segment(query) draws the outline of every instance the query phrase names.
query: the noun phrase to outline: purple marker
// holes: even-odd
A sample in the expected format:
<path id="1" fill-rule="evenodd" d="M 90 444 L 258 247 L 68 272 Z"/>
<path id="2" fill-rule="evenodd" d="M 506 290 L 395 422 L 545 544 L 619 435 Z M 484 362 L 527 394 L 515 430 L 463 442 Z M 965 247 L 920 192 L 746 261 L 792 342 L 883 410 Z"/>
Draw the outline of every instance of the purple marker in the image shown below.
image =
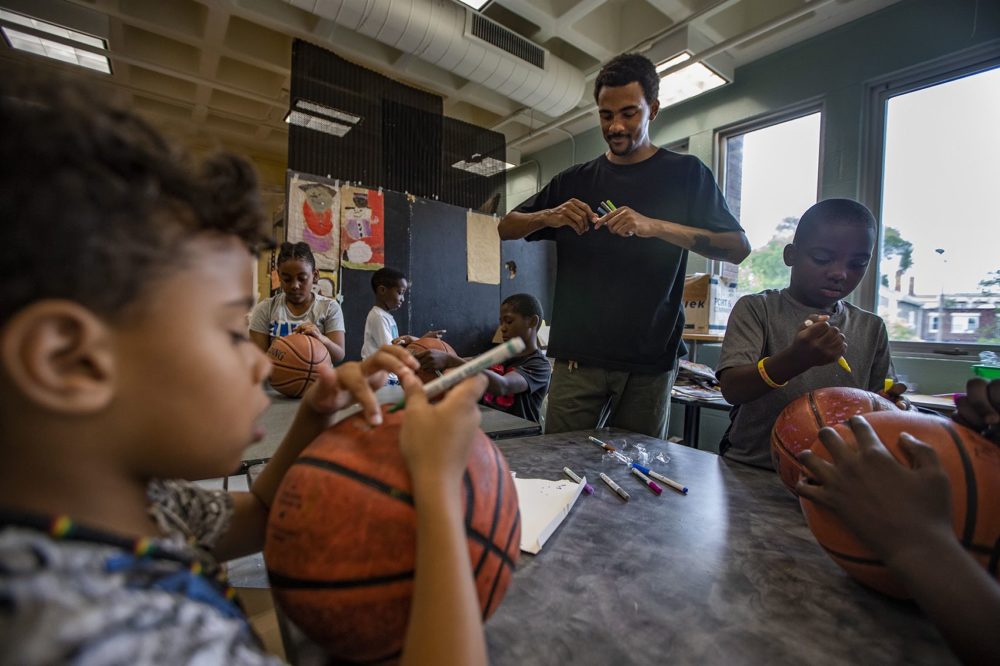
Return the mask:
<path id="1" fill-rule="evenodd" d="M 563 472 L 573 481 L 578 484 L 583 483 L 582 477 L 580 477 L 567 467 L 563 467 Z M 594 494 L 594 489 L 588 482 L 584 486 L 584 491 L 588 494 Z"/>
<path id="2" fill-rule="evenodd" d="M 662 493 L 662 488 L 654 482 L 642 472 L 638 470 L 635 466 L 630 466 L 631 472 L 636 476 L 656 494 L 659 495 Z"/>

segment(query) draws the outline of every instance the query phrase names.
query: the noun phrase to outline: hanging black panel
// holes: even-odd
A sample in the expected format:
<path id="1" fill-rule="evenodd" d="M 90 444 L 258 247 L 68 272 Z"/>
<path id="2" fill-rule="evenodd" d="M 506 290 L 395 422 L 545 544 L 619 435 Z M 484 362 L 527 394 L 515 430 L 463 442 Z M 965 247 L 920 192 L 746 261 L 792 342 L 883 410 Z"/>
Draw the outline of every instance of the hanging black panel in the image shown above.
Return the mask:
<path id="1" fill-rule="evenodd" d="M 331 52 L 298 39 L 293 44 L 290 108 L 294 109 L 297 101 L 314 102 L 361 118 L 342 138 L 290 123 L 289 134 L 288 166 L 292 170 L 404 192 L 480 211 L 487 203 L 501 209 L 506 173 L 484 176 L 457 169 L 451 165 L 480 156 L 505 161 L 505 138 L 502 134 L 443 116 L 443 103 L 441 97 L 405 85 L 343 59 Z"/>

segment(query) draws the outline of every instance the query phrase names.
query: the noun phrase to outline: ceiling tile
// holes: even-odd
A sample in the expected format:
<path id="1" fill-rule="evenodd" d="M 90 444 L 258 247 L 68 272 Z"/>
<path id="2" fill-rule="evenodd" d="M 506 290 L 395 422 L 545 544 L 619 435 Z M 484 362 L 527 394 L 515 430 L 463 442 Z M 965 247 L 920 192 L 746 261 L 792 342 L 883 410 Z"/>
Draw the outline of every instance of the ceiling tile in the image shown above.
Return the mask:
<path id="1" fill-rule="evenodd" d="M 160 0 L 120 0 L 119 8 L 123 14 L 157 26 L 186 35 L 194 39 L 201 38 L 204 33 L 207 11 L 206 7 L 191 0 L 171 0 L 167 2 Z"/>
<path id="2" fill-rule="evenodd" d="M 164 65 L 177 69 L 185 70 L 193 73 L 197 72 L 200 55 L 199 49 L 184 43 L 129 25 L 122 25 L 122 44 L 110 44 L 113 53 L 118 53 L 142 61 Z"/>
<path id="3" fill-rule="evenodd" d="M 224 41 L 225 46 L 235 51 L 243 53 L 285 69 L 290 69 L 291 59 L 292 38 L 286 35 L 234 16 L 230 19 Z"/>
<path id="4" fill-rule="evenodd" d="M 279 74 L 227 57 L 220 57 L 216 75 L 219 80 L 240 89 L 256 93 L 271 98 L 280 99 L 282 94 L 281 87 L 286 77 Z"/>

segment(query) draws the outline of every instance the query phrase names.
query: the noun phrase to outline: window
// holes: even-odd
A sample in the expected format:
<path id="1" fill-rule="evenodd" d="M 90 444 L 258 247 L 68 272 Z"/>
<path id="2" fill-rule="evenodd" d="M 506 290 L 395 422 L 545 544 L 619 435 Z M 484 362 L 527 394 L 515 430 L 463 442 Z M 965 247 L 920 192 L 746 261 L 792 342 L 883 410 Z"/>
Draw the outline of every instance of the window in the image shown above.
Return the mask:
<path id="1" fill-rule="evenodd" d="M 874 92 L 878 117 L 874 127 L 876 141 L 881 143 L 881 173 L 877 174 L 882 227 L 882 244 L 876 284 L 878 312 L 886 321 L 892 341 L 997 343 L 995 323 L 1000 304 L 1000 224 L 996 223 L 996 192 L 1000 179 L 1000 69 L 996 62 L 958 70 L 877 87 Z M 925 312 L 926 317 L 911 318 L 913 311 Z M 916 322 L 927 322 L 923 330 Z"/>
<path id="2" fill-rule="evenodd" d="M 956 334 L 975 334 L 979 328 L 980 316 L 978 313 L 974 314 L 968 314 L 963 313 L 959 314 L 951 314 L 951 333 Z"/>
<path id="3" fill-rule="evenodd" d="M 776 123 L 774 118 L 720 133 L 722 185 L 727 203 L 745 230 L 752 248 L 751 255 L 738 267 L 739 296 L 770 288 L 782 288 L 788 285 L 789 269 L 783 262 L 783 247 L 791 241 L 798 219 L 805 210 L 817 201 L 821 127 L 821 114 L 818 110 L 803 116 L 801 109 L 798 116 L 790 118 L 786 113 Z"/>

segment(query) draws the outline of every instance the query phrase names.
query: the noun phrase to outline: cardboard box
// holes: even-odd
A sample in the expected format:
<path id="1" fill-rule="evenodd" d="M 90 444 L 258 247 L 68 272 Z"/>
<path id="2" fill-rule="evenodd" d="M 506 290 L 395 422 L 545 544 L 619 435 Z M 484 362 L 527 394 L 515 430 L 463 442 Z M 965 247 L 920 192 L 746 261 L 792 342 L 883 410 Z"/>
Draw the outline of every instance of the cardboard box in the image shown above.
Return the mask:
<path id="1" fill-rule="evenodd" d="M 737 298 L 737 283 L 719 275 L 700 273 L 686 275 L 683 296 L 685 320 L 684 332 L 696 334 L 720 334 L 724 333 L 731 312 Z"/>

